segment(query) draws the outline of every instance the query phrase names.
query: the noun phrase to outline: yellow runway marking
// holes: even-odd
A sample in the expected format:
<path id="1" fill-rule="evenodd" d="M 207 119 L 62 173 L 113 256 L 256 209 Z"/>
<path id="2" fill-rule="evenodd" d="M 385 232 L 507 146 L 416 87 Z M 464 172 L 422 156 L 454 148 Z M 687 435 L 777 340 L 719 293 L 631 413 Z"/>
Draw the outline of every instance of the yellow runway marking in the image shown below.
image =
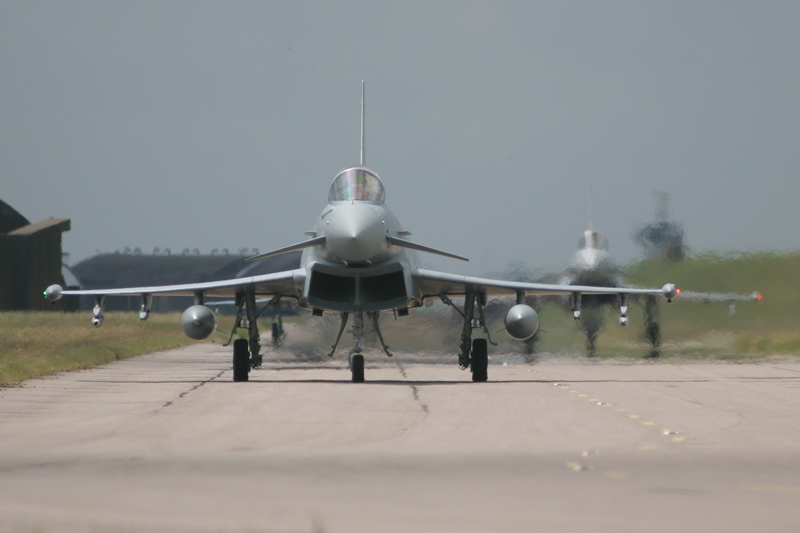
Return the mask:
<path id="1" fill-rule="evenodd" d="M 653 450 L 658 448 L 658 445 L 646 445 L 639 448 L 642 451 L 646 451 Z"/>
<path id="2" fill-rule="evenodd" d="M 609 478 L 624 479 L 628 478 L 629 474 L 625 472 L 609 471 L 604 473 L 604 476 Z"/>
<path id="3" fill-rule="evenodd" d="M 576 394 L 581 398 L 587 398 L 589 401 L 602 406 L 613 407 L 610 403 L 602 402 L 597 398 L 588 398 L 588 395 L 574 389 L 567 385 L 562 385 L 562 382 L 557 382 L 553 384 L 567 390 L 571 393 Z M 642 425 L 649 427 L 655 427 L 656 423 L 648 420 L 646 421 L 640 421 Z M 684 437 L 674 437 L 671 442 L 679 443 L 685 441 Z M 661 431 L 663 435 L 674 435 L 678 433 L 665 429 Z M 640 419 L 640 415 L 634 414 L 628 414 L 627 416 L 631 419 L 636 420 Z M 658 446 L 646 446 L 639 449 L 645 450 L 654 449 Z M 615 408 L 616 412 L 624 413 L 626 412 L 624 408 Z"/>

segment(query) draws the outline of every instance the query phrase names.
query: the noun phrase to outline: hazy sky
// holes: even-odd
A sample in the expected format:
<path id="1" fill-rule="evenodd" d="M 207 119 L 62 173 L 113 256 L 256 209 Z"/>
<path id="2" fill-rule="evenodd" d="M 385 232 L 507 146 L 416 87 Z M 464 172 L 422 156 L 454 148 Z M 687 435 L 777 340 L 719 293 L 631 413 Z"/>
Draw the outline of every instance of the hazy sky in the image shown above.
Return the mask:
<path id="1" fill-rule="evenodd" d="M 428 266 L 478 275 L 516 260 L 547 267 L 566 264 L 588 222 L 589 186 L 594 188 L 594 226 L 608 236 L 613 254 L 622 263 L 640 255 L 631 232 L 654 217 L 656 190 L 671 194 L 671 218 L 683 224 L 692 250 L 744 251 L 797 249 L 800 236 L 800 4 L 791 1 L 645 2 L 225 2 L 38 2 L 26 0 L 0 2 L 0 197 L 33 222 L 50 217 L 72 219 L 72 230 L 63 236 L 72 264 L 97 253 L 140 247 L 141 251 L 256 247 L 262 252 L 303 240 L 326 203 L 329 181 L 343 167 L 359 163 L 360 82 L 367 86 L 367 164 L 385 180 L 388 203 L 415 241 L 472 258 L 471 264 L 431 256 Z"/>

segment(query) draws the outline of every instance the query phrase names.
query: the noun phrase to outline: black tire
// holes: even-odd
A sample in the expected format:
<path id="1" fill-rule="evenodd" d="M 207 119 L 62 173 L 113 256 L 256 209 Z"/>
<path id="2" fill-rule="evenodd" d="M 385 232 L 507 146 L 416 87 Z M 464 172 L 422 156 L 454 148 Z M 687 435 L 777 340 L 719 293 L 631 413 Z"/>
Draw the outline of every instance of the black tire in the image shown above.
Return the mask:
<path id="1" fill-rule="evenodd" d="M 473 382 L 486 382 L 488 379 L 488 350 L 487 339 L 473 339 L 471 359 L 472 378 Z"/>
<path id="2" fill-rule="evenodd" d="M 364 358 L 362 354 L 357 354 L 352 356 L 352 382 L 356 382 L 359 383 L 364 382 Z"/>
<path id="3" fill-rule="evenodd" d="M 249 377 L 250 364 L 249 345 L 247 339 L 236 339 L 233 344 L 233 382 L 247 382 Z"/>

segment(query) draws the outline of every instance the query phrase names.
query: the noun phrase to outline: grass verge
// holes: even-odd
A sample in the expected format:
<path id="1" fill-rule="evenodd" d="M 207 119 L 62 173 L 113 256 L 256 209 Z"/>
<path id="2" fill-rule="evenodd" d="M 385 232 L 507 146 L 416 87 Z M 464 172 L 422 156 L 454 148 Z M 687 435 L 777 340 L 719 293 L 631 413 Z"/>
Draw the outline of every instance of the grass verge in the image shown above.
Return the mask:
<path id="1" fill-rule="evenodd" d="M 60 372 L 88 368 L 124 358 L 177 347 L 195 342 L 184 336 L 180 328 L 180 313 L 153 314 L 147 322 L 141 322 L 136 313 L 108 313 L 103 326 L 97 329 L 89 324 L 91 313 L 28 312 L 2 312 L 0 316 L 0 386 L 6 386 L 26 380 Z"/>

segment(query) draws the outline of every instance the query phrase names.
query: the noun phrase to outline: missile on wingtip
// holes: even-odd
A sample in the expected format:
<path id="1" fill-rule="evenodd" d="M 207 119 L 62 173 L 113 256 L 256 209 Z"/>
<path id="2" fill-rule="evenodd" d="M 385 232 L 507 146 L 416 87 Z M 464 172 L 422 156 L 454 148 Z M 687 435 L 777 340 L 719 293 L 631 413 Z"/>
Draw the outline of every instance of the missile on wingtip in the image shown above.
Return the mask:
<path id="1" fill-rule="evenodd" d="M 676 287 L 674 283 L 667 283 L 662 287 L 662 291 L 667 300 L 671 302 L 674 297 L 682 291 Z"/>
<path id="2" fill-rule="evenodd" d="M 63 288 L 59 284 L 55 284 L 49 286 L 44 292 L 44 296 L 48 302 L 53 303 L 60 299 L 62 295 Z"/>

